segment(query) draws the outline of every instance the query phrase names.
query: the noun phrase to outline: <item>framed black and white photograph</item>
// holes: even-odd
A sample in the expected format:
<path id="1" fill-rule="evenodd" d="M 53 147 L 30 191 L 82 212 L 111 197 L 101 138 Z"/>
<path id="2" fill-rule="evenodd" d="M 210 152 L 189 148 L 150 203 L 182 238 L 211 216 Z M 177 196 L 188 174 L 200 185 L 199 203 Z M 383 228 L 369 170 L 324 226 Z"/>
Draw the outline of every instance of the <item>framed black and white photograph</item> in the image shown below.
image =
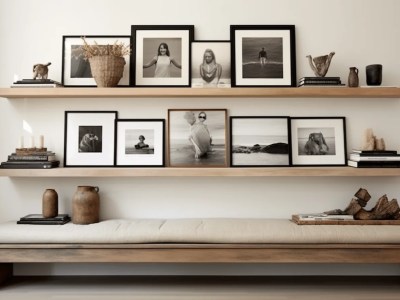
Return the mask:
<path id="1" fill-rule="evenodd" d="M 172 167 L 227 167 L 227 109 L 170 109 L 168 112 L 168 164 Z"/>
<path id="2" fill-rule="evenodd" d="M 92 75 L 89 61 L 84 58 L 82 47 L 84 43 L 81 37 L 84 36 L 88 44 L 92 45 L 96 43 L 100 46 L 114 45 L 116 42 L 128 45 L 131 43 L 130 36 L 95 36 L 91 35 L 87 36 L 82 35 L 80 36 L 63 36 L 62 55 L 62 84 L 66 87 L 77 87 L 81 86 L 90 87 L 97 87 L 96 83 Z M 129 55 L 124 57 L 126 63 L 123 72 L 123 76 L 117 86 L 129 86 L 130 82 L 130 59 Z"/>
<path id="3" fill-rule="evenodd" d="M 231 25 L 230 31 L 232 47 L 232 87 L 296 87 L 296 64 L 295 41 L 295 25 Z"/>
<path id="4" fill-rule="evenodd" d="M 165 139 L 164 135 L 165 129 L 165 119 L 118 119 L 116 122 L 116 137 L 117 141 L 116 150 L 116 166 L 123 167 L 162 167 L 166 164 L 164 159 Z"/>
<path id="5" fill-rule="evenodd" d="M 344 117 L 298 117 L 291 118 L 292 162 L 294 166 L 346 166 L 346 130 Z"/>
<path id="6" fill-rule="evenodd" d="M 161 87 L 165 86 L 174 87 L 189 87 L 191 82 L 190 69 L 190 45 L 194 38 L 194 25 L 131 25 L 133 50 L 131 56 L 131 85 L 144 87 L 146 86 Z"/>
<path id="7" fill-rule="evenodd" d="M 232 167 L 257 167 L 290 166 L 291 162 L 290 153 L 290 121 L 289 117 L 248 116 L 230 117 L 230 130 L 231 134 L 230 143 L 230 161 Z"/>
<path id="8" fill-rule="evenodd" d="M 64 167 L 110 167 L 114 165 L 115 145 L 115 121 L 117 118 L 117 111 L 65 111 L 65 118 L 64 151 Z"/>
<path id="9" fill-rule="evenodd" d="M 191 45 L 191 51 L 192 61 L 191 65 L 192 87 L 199 88 L 227 88 L 231 87 L 231 46 L 230 41 L 194 41 Z"/>

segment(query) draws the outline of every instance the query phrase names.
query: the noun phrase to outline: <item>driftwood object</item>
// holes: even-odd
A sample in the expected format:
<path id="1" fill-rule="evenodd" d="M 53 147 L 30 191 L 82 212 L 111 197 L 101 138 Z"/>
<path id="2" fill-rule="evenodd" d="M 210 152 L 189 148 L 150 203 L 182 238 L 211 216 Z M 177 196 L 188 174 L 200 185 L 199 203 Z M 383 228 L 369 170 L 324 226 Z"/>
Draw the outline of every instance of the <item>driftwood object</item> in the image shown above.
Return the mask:
<path id="1" fill-rule="evenodd" d="M 335 52 L 332 52 L 328 55 L 320 56 L 312 58 L 312 56 L 310 55 L 306 56 L 308 59 L 310 66 L 314 73 L 317 77 L 325 77 L 328 71 L 333 55 L 335 55 Z"/>
<path id="2" fill-rule="evenodd" d="M 363 143 L 362 150 L 373 151 L 382 151 L 386 150 L 386 147 L 385 142 L 383 138 L 377 138 L 374 134 L 372 129 L 370 128 L 369 128 L 365 130 L 363 137 Z"/>
<path id="3" fill-rule="evenodd" d="M 338 215 L 344 214 L 349 215 L 353 215 L 355 220 L 400 220 L 400 208 L 398 203 L 396 199 L 389 201 L 387 195 L 380 197 L 375 206 L 370 210 L 366 210 L 365 208 L 371 198 L 370 195 L 366 189 L 360 188 L 354 196 L 357 197 L 352 199 L 345 210 L 336 209 L 331 211 L 324 212 L 329 215 L 335 214 Z"/>

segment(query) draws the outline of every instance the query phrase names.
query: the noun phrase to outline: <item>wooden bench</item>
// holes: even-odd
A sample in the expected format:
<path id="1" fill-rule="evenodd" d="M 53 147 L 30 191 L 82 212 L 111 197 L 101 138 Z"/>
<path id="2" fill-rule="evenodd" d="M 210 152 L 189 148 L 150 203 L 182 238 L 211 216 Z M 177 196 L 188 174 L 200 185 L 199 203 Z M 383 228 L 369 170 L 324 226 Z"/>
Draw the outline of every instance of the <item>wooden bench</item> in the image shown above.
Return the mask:
<path id="1" fill-rule="evenodd" d="M 287 220 L 262 219 L 135 219 L 133 220 L 108 220 L 89 225 L 79 225 L 69 224 L 56 226 L 18 225 L 14 222 L 0 223 L 0 280 L 4 281 L 12 275 L 12 263 L 231 263 L 364 263 L 372 264 L 383 263 L 400 263 L 400 232 L 396 225 L 367 226 L 351 225 L 313 226 L 307 225 L 301 226 Z"/>
<path id="2" fill-rule="evenodd" d="M 366 263 L 370 264 L 381 263 L 400 263 L 400 245 L 394 244 L 169 244 L 164 244 L 0 244 L 0 283 L 12 277 L 13 271 L 13 263 L 308 263 Z"/>

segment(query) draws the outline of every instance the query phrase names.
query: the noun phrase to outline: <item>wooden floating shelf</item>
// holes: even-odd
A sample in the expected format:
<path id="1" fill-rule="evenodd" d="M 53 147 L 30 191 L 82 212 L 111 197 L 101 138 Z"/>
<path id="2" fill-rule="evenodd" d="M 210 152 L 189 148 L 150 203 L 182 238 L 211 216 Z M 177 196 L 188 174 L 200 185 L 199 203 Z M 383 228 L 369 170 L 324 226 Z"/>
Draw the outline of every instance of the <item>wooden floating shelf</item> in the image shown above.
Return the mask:
<path id="1" fill-rule="evenodd" d="M 222 88 L 218 89 L 182 88 L 0 88 L 0 97 L 12 99 L 49 98 L 197 98 L 247 98 L 345 98 L 400 98 L 400 88 L 395 87 L 367 88 L 332 88 L 326 87 L 322 88 L 315 87 L 311 88 Z"/>
<path id="2" fill-rule="evenodd" d="M 287 167 L 277 168 L 272 168 L 65 168 L 43 169 L 0 169 L 0 176 L 5 177 L 295 177 L 299 176 L 312 177 L 342 177 L 349 176 L 353 177 L 394 176 L 400 176 L 400 168 L 362 168 L 340 167 Z"/>

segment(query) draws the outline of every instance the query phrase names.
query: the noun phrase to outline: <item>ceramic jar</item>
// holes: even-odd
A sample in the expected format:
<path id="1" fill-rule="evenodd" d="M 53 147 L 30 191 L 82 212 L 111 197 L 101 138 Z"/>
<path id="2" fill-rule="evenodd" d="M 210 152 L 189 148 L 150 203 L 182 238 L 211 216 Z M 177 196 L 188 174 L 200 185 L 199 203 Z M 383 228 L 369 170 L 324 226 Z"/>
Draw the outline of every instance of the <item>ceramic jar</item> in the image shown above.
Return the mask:
<path id="1" fill-rule="evenodd" d="M 42 214 L 44 218 L 53 218 L 57 216 L 58 214 L 58 196 L 57 192 L 53 189 L 46 189 L 43 195 L 42 200 Z"/>
<path id="2" fill-rule="evenodd" d="M 350 67 L 350 71 L 348 79 L 348 87 L 358 87 L 359 85 L 358 69 L 355 67 Z"/>
<path id="3" fill-rule="evenodd" d="M 76 191 L 73 196 L 72 203 L 72 222 L 75 224 L 90 224 L 99 222 L 99 208 L 100 210 L 99 187 L 87 186 L 78 186 Z"/>
<path id="4" fill-rule="evenodd" d="M 382 81 L 382 65 L 380 64 L 373 64 L 375 65 L 370 65 L 366 66 L 366 79 L 367 85 L 372 86 L 377 86 L 381 85 Z"/>

